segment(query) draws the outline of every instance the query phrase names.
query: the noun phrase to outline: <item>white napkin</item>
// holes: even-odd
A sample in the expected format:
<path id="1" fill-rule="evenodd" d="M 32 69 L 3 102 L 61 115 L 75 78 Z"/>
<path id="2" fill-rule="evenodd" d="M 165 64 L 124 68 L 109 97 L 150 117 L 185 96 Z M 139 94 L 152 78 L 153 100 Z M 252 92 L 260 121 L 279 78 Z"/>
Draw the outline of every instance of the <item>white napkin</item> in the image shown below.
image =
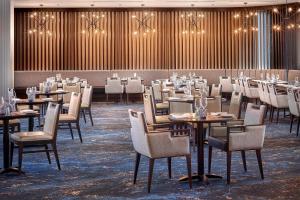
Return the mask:
<path id="1" fill-rule="evenodd" d="M 22 113 L 28 114 L 35 113 L 36 113 L 36 111 L 29 109 L 25 109 L 20 111 Z"/>
<path id="2" fill-rule="evenodd" d="M 192 113 L 186 113 L 182 114 L 170 114 L 171 117 L 175 119 L 179 119 L 192 118 L 194 114 Z"/>

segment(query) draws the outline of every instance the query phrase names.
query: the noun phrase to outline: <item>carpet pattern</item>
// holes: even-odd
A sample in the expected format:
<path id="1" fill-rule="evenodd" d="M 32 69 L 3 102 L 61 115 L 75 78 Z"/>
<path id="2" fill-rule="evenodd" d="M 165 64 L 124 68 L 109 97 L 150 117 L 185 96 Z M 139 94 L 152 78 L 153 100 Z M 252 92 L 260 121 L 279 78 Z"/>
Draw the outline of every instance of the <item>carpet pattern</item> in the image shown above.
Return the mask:
<path id="1" fill-rule="evenodd" d="M 74 131 L 75 139 L 71 139 L 69 130 L 59 130 L 57 143 L 62 170 L 57 169 L 54 156 L 50 155 L 53 163 L 49 165 L 45 153 L 23 155 L 23 170 L 27 173 L 23 175 L 0 175 L 0 199 L 114 199 L 251 199 L 299 199 L 300 195 L 300 138 L 295 135 L 295 126 L 292 134 L 289 133 L 289 120 L 287 119 L 277 124 L 267 122 L 267 131 L 262 156 L 264 168 L 265 179 L 261 181 L 255 151 L 246 152 L 248 172 L 244 172 L 240 153 L 233 153 L 232 164 L 232 184 L 228 186 L 226 182 L 226 153 L 213 149 L 212 172 L 224 176 L 223 180 L 211 180 L 209 186 L 193 181 L 193 189 L 189 189 L 188 184 L 176 180 L 187 173 L 185 158 L 176 158 L 172 160 L 173 179 L 168 179 L 167 159 L 155 160 L 152 188 L 151 194 L 147 193 L 148 159 L 142 156 L 136 185 L 132 185 L 135 154 L 130 137 L 129 128 L 128 109 L 143 110 L 142 104 L 123 104 L 93 103 L 94 128 L 88 120 L 87 125 L 81 118 L 81 125 L 83 141 L 81 145 L 76 131 Z M 196 153 L 192 152 L 192 170 L 196 172 Z M 207 170 L 207 148 L 205 154 L 205 170 Z M 14 165 L 17 165 L 17 153 L 15 149 Z M 26 119 L 22 124 L 22 128 L 26 131 Z M 2 145 L 0 145 L 0 158 L 2 162 Z M 2 144 L 2 134 L 0 140 Z"/>

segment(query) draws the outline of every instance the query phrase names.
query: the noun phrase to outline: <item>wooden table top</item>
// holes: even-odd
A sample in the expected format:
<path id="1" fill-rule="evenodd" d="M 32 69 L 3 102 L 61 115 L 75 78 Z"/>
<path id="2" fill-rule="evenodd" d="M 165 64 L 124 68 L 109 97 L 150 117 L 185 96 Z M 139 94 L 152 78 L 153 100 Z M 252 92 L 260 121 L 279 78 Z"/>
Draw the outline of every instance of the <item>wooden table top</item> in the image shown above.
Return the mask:
<path id="1" fill-rule="evenodd" d="M 169 119 L 174 122 L 181 122 L 202 123 L 212 123 L 225 122 L 230 121 L 236 119 L 232 116 L 234 115 L 230 116 L 229 117 L 229 113 L 227 116 L 217 115 L 208 114 L 206 117 L 207 118 L 203 118 L 195 117 L 195 114 L 193 113 L 187 113 L 183 114 L 173 114 L 169 115 Z M 180 117 L 177 117 L 178 116 Z"/>
<path id="2" fill-rule="evenodd" d="M 0 120 L 7 120 L 18 119 L 22 118 L 35 117 L 39 115 L 39 113 L 37 112 L 31 113 L 17 112 L 14 112 L 10 113 L 10 115 L 0 114 Z"/>

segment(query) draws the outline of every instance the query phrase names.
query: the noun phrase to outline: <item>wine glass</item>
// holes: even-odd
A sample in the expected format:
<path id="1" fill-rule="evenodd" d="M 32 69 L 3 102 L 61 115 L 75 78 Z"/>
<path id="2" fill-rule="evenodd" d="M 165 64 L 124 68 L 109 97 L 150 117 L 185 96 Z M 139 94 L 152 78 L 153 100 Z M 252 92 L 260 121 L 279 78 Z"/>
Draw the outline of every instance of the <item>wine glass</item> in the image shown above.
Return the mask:
<path id="1" fill-rule="evenodd" d="M 279 81 L 280 79 L 280 75 L 278 73 L 276 76 L 276 80 Z"/>
<path id="2" fill-rule="evenodd" d="M 295 78 L 295 85 L 298 85 L 299 81 L 299 79 L 297 75 Z"/>

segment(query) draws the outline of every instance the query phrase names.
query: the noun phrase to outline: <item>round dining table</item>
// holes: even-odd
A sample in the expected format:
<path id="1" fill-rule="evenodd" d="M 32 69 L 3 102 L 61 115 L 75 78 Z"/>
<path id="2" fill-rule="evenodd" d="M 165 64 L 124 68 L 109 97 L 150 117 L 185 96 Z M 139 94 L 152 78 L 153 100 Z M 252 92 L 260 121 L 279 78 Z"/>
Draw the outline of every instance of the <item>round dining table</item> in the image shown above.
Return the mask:
<path id="1" fill-rule="evenodd" d="M 19 174 L 19 170 L 10 166 L 10 148 L 9 129 L 9 120 L 20 119 L 25 118 L 29 118 L 28 123 L 28 131 L 33 131 L 33 118 L 38 116 L 40 114 L 36 112 L 29 113 L 23 112 L 13 112 L 9 114 L 11 115 L 0 115 L 0 120 L 4 121 L 3 122 L 3 168 L 0 173 L 1 174 L 3 174 L 13 172 L 18 172 Z"/>
<path id="2" fill-rule="evenodd" d="M 195 124 L 196 129 L 197 145 L 197 163 L 198 167 L 197 172 L 192 178 L 203 182 L 208 183 L 208 178 L 222 178 L 221 176 L 210 174 L 205 174 L 204 171 L 204 141 L 205 137 L 204 124 L 219 123 L 225 123 L 234 119 L 231 115 L 215 115 L 209 114 L 204 118 L 196 117 L 194 113 L 186 113 L 184 114 L 176 114 L 172 115 L 172 113 L 169 117 L 170 121 L 171 121 L 176 124 L 177 123 L 181 124 L 186 123 L 190 123 Z M 188 177 L 184 176 L 186 177 L 181 178 L 180 181 L 187 181 Z"/>

